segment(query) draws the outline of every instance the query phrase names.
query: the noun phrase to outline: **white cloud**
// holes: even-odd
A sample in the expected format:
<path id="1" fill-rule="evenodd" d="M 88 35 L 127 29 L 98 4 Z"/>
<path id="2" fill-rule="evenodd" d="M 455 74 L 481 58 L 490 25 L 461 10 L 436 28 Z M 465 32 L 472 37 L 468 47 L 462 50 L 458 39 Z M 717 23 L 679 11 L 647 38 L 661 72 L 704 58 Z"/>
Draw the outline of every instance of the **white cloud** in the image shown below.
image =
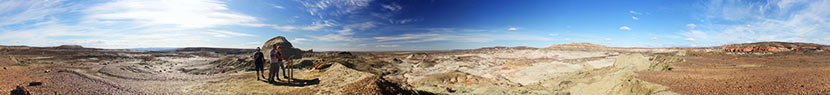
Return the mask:
<path id="1" fill-rule="evenodd" d="M 655 41 L 659 39 L 657 37 L 653 37 L 649 40 Z"/>
<path id="2" fill-rule="evenodd" d="M 379 42 L 389 41 L 406 40 L 410 40 L 417 39 L 424 40 L 428 40 L 427 37 L 437 37 L 442 35 L 440 34 L 427 33 L 423 34 L 402 34 L 398 36 L 391 36 L 373 37 Z M 434 38 L 433 40 L 435 40 Z"/>
<path id="3" fill-rule="evenodd" d="M 378 23 L 379 22 L 369 21 L 367 22 L 359 23 L 349 24 L 344 26 L 344 28 L 356 29 L 361 30 L 365 30 L 376 27 Z"/>
<path id="4" fill-rule="evenodd" d="M 512 28 L 508 28 L 507 30 L 512 31 L 516 31 L 518 29 L 514 27 L 510 27 Z"/>
<path id="5" fill-rule="evenodd" d="M 210 30 L 206 28 L 230 25 L 252 26 L 257 27 L 266 25 L 257 22 L 256 18 L 237 13 L 227 9 L 226 5 L 221 1 L 203 0 L 199 1 L 195 0 L 189 1 L 128 0 L 103 2 L 99 4 L 78 4 L 74 2 L 63 2 L 59 0 L 42 1 L 38 0 L 21 2 L 16 1 L 0 2 L 0 16 L 13 18 L 0 18 L 0 27 L 4 24 L 17 24 L 22 26 L 16 26 L 11 30 L 0 31 L 0 43 L 34 46 L 53 46 L 65 44 L 73 44 L 82 45 L 87 47 L 106 48 L 166 47 L 192 47 L 196 46 L 213 47 L 237 47 L 248 46 L 240 41 L 232 44 L 223 43 L 213 37 L 235 37 L 239 36 L 250 37 L 256 35 L 220 30 Z M 7 6 L 7 4 L 17 4 L 14 6 Z M 26 18 L 14 18 L 15 17 L 28 17 Z"/>
<path id="6" fill-rule="evenodd" d="M 554 39 L 546 37 L 542 37 L 535 35 L 515 34 L 507 33 L 503 34 L 481 33 L 471 32 L 473 33 L 436 33 L 430 32 L 432 33 L 420 33 L 406 34 L 402 34 L 395 36 L 388 36 L 372 37 L 380 44 L 396 44 L 415 43 L 436 41 L 440 41 L 463 42 L 490 42 L 496 40 L 512 40 L 535 41 L 550 41 Z"/>
<path id="7" fill-rule="evenodd" d="M 376 47 L 381 47 L 385 48 L 394 47 L 398 47 L 401 45 L 376 45 Z"/>
<path id="8" fill-rule="evenodd" d="M 351 28 L 346 28 L 342 30 L 341 30 L 334 31 L 341 35 L 353 35 L 354 33 Z"/>
<path id="9" fill-rule="evenodd" d="M 221 30 L 217 30 L 215 31 L 210 32 L 206 32 L 204 33 L 209 34 L 215 37 L 227 38 L 234 37 L 252 37 L 255 35 L 250 34 L 234 32 Z"/>
<path id="10" fill-rule="evenodd" d="M 245 44 L 254 45 L 259 45 L 264 43 L 261 42 L 248 42 Z"/>
<path id="11" fill-rule="evenodd" d="M 83 11 L 88 15 L 84 17 L 85 22 L 100 22 L 98 23 L 114 22 L 117 24 L 130 24 L 140 26 L 155 26 L 172 25 L 179 28 L 202 28 L 229 25 L 252 25 L 257 26 L 257 18 L 242 14 L 230 11 L 223 1 L 211 0 L 176 0 L 172 1 L 164 0 L 121 0 L 106 3 L 91 7 Z"/>
<path id="12" fill-rule="evenodd" d="M 355 41 L 359 40 L 359 39 L 347 36 L 347 35 L 330 34 L 326 34 L 328 35 L 320 36 L 311 36 L 312 38 L 322 41 Z"/>
<path id="13" fill-rule="evenodd" d="M 628 12 L 635 15 L 642 15 L 642 13 L 631 10 L 631 11 Z"/>
<path id="14" fill-rule="evenodd" d="M 317 16 L 321 18 L 323 18 L 329 16 L 339 16 L 358 12 L 358 10 L 362 9 L 368 6 L 373 0 L 308 0 L 310 1 L 300 2 L 308 9 L 305 11 L 308 11 L 310 15 Z"/>
<path id="15" fill-rule="evenodd" d="M 6 1 L 0 2 L 0 18 L 0 26 L 4 26 L 13 24 L 17 24 L 25 22 L 45 19 L 49 16 L 59 12 L 62 12 L 73 9 L 68 7 L 69 5 L 61 5 L 62 1 L 58 0 L 51 0 L 53 1 L 45 0 L 10 0 Z"/>
<path id="16" fill-rule="evenodd" d="M 303 43 L 301 42 L 309 41 L 309 39 L 303 38 L 295 38 L 294 40 L 290 40 L 290 42 L 295 43 Z"/>
<path id="17" fill-rule="evenodd" d="M 312 31 L 319 30 L 326 27 L 333 26 L 334 24 L 329 21 L 324 21 L 320 22 L 316 22 L 309 26 L 301 26 L 283 25 L 271 25 L 273 29 L 275 29 L 287 32 L 292 32 L 296 30 L 303 30 Z"/>
<path id="18" fill-rule="evenodd" d="M 687 24 L 686 26 L 691 29 L 695 29 L 696 27 L 696 25 L 694 24 Z"/>
<path id="19" fill-rule="evenodd" d="M 635 16 L 630 17 L 634 20 L 639 20 L 639 18 Z"/>
<path id="20" fill-rule="evenodd" d="M 395 3 L 391 3 L 393 4 L 386 5 L 382 5 L 383 8 L 389 10 L 387 11 L 391 11 L 395 12 L 401 10 L 403 7 Z"/>
<path id="21" fill-rule="evenodd" d="M 683 40 L 692 41 L 696 41 L 696 39 L 692 38 L 687 38 Z"/>
<path id="22" fill-rule="evenodd" d="M 830 41 L 820 40 L 830 36 L 830 29 L 830 10 L 827 10 L 830 5 L 830 1 L 797 1 L 793 2 L 789 1 L 774 1 L 758 3 L 749 3 L 746 1 L 712 1 L 704 4 L 702 7 L 706 12 L 701 15 L 707 19 L 706 27 L 696 27 L 699 31 L 688 31 L 679 34 L 689 38 L 699 38 L 695 41 L 711 44 L 730 44 L 735 43 L 767 41 L 805 42 L 824 44 L 830 44 Z"/>
<path id="23" fill-rule="evenodd" d="M 604 40 L 609 41 L 614 40 L 610 38 L 605 38 Z"/>
<path id="24" fill-rule="evenodd" d="M 623 26 L 618 28 L 621 30 L 631 30 L 631 28 L 627 26 Z"/>
<path id="25" fill-rule="evenodd" d="M 272 5 L 272 7 L 280 9 L 285 9 L 285 7 L 278 5 Z"/>
<path id="26" fill-rule="evenodd" d="M 550 36 L 558 36 L 560 34 L 552 33 L 547 34 Z"/>
<path id="27" fill-rule="evenodd" d="M 405 24 L 411 22 L 415 22 L 423 20 L 421 19 L 400 19 L 402 20 L 389 19 L 389 22 L 393 24 Z"/>

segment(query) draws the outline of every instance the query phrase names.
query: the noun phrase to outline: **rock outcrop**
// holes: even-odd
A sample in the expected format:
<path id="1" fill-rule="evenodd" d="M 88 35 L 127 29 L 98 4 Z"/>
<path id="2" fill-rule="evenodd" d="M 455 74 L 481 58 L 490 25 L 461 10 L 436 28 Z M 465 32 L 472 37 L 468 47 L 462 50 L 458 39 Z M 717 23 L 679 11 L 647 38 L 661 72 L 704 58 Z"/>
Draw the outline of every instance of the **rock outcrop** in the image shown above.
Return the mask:
<path id="1" fill-rule="evenodd" d="M 286 59 L 297 59 L 302 58 L 302 54 L 305 52 L 297 48 L 292 47 L 294 46 L 284 37 L 282 36 L 278 36 L 271 39 L 264 43 L 265 44 L 261 47 L 265 57 L 267 57 L 264 59 L 270 60 L 270 52 L 272 48 L 272 45 L 275 45 L 280 46 L 278 47 L 282 49 L 283 57 L 281 58 Z"/>
<path id="2" fill-rule="evenodd" d="M 651 66 L 651 62 L 648 57 L 641 54 L 625 54 L 619 56 L 614 63 L 612 68 L 607 68 L 591 71 L 578 73 L 575 75 L 569 75 L 565 77 L 577 77 L 577 80 L 569 80 L 567 83 L 559 85 L 574 85 L 567 88 L 564 93 L 559 94 L 588 95 L 676 95 L 678 94 L 668 90 L 668 87 L 641 80 L 636 78 L 637 74 L 634 71 L 642 71 L 649 70 Z"/>
<path id="3" fill-rule="evenodd" d="M 373 74 L 365 72 L 361 72 L 347 67 L 340 64 L 334 64 L 329 68 L 322 74 L 320 78 L 321 82 L 318 88 L 325 88 L 319 90 L 317 94 L 326 94 L 330 95 L 335 94 L 362 95 L 375 95 L 380 94 L 380 89 L 375 83 L 379 80 L 377 76 Z"/>

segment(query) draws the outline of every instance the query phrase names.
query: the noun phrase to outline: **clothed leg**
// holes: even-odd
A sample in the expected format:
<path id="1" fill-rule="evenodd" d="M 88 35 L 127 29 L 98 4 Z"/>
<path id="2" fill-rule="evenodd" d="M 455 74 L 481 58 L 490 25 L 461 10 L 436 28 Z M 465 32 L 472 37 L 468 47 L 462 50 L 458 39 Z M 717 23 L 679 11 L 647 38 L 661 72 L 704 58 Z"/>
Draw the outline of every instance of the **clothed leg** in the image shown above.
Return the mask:
<path id="1" fill-rule="evenodd" d="M 284 78 L 287 78 L 286 69 L 285 71 L 286 67 L 285 67 L 283 62 L 279 62 L 278 64 L 279 66 L 282 70 Z"/>
<path id="2" fill-rule="evenodd" d="M 268 67 L 270 67 L 269 70 L 268 76 L 268 80 L 269 82 L 273 82 L 274 80 L 275 74 L 277 74 L 277 71 L 278 69 L 276 64 L 272 64 Z"/>

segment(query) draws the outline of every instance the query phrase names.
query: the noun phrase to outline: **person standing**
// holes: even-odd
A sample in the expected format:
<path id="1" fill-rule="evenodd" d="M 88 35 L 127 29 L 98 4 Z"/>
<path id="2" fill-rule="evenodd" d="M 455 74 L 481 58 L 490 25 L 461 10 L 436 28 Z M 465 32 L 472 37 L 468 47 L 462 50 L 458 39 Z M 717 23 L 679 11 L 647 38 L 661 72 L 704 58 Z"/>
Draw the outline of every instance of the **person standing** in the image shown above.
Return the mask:
<path id="1" fill-rule="evenodd" d="M 275 80 L 272 78 L 276 77 L 277 80 L 280 80 L 278 76 L 279 70 L 280 69 L 284 70 L 283 71 L 284 78 L 287 78 L 284 66 L 283 66 L 281 49 L 275 44 L 276 45 L 272 45 L 272 49 L 270 53 L 271 59 L 269 71 L 268 81 L 270 82 L 274 82 Z"/>
<path id="2" fill-rule="evenodd" d="M 255 61 L 254 61 L 256 73 L 257 80 L 260 80 L 260 78 L 265 78 L 264 67 L 264 56 L 262 52 L 261 51 L 260 47 L 257 47 L 255 52 L 253 56 Z"/>

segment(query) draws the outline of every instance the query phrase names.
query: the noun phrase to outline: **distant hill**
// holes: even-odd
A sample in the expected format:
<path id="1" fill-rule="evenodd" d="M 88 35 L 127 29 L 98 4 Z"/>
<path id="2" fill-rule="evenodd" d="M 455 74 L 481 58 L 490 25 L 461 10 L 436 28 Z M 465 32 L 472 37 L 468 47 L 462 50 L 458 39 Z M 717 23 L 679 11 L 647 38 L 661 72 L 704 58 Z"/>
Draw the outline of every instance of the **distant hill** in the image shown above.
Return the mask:
<path id="1" fill-rule="evenodd" d="M 549 46 L 548 48 L 564 48 L 562 47 L 567 48 L 609 48 L 609 47 L 601 45 L 599 45 L 588 43 L 572 43 L 568 44 L 561 44 Z"/>
<path id="2" fill-rule="evenodd" d="M 254 49 L 246 49 L 228 48 L 220 48 L 202 47 L 186 47 L 188 48 L 183 48 L 175 50 L 176 51 L 207 51 L 219 53 L 226 54 L 241 54 L 250 53 L 254 52 Z"/>
<path id="3" fill-rule="evenodd" d="M 181 48 L 129 48 L 129 50 L 133 50 L 148 51 L 173 51 Z"/>
<path id="4" fill-rule="evenodd" d="M 812 43 L 808 43 L 792 42 L 757 42 L 753 43 L 748 43 L 736 44 L 732 44 L 720 46 L 721 47 L 771 47 L 784 48 L 788 48 L 807 47 L 805 46 L 814 47 L 827 47 L 827 45 L 824 45 Z"/>

